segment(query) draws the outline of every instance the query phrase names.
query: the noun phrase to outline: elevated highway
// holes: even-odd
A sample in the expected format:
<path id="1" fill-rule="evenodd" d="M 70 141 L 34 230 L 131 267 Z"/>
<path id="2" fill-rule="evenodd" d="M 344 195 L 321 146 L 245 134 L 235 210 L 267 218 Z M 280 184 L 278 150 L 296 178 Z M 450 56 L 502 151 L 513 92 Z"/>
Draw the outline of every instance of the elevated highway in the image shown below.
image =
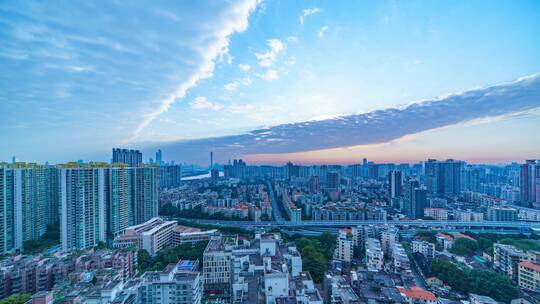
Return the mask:
<path id="1" fill-rule="evenodd" d="M 181 218 L 181 220 L 189 222 L 226 227 L 249 228 L 266 228 L 270 229 L 275 228 L 300 229 L 321 228 L 337 228 L 352 227 L 360 225 L 379 225 L 384 224 L 400 226 L 415 229 L 437 229 L 460 230 L 484 230 L 497 231 L 510 230 L 518 232 L 523 231 L 540 230 L 540 222 L 526 222 L 522 221 L 510 222 L 498 222 L 492 221 L 474 222 L 452 221 L 445 221 L 435 220 L 431 221 L 415 220 L 388 220 L 384 221 L 374 220 L 320 221 L 306 221 L 294 222 L 281 220 L 260 222 L 246 221 L 210 220 L 202 219 L 193 219 Z"/>

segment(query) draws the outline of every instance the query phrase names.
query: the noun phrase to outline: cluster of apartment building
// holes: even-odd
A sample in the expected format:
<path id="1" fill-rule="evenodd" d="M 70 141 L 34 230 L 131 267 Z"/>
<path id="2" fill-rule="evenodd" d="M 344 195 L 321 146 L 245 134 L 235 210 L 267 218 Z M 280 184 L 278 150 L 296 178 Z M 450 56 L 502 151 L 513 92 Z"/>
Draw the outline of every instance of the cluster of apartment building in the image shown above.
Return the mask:
<path id="1" fill-rule="evenodd" d="M 241 240 L 237 237 L 218 237 L 211 239 L 203 255 L 203 279 L 205 293 L 215 300 L 231 303 L 291 303 L 316 304 L 323 303 L 322 297 L 316 288 L 309 274 L 302 271 L 302 260 L 298 251 L 293 243 L 286 243 L 276 234 L 257 234 L 253 240 L 243 239 Z"/>
<path id="2" fill-rule="evenodd" d="M 22 163 L 0 164 L 0 211 L 3 215 L 0 219 L 0 255 L 20 251 L 25 241 L 39 239 L 45 232 L 48 225 L 60 225 L 60 240 L 64 251 L 91 248 L 101 241 L 106 241 L 129 226 L 147 221 L 158 214 L 157 169 L 153 166 L 145 166 L 129 167 L 125 164 L 89 163 L 71 163 L 54 166 Z"/>
<path id="3" fill-rule="evenodd" d="M 495 269 L 505 274 L 515 283 L 527 290 L 535 292 L 540 291 L 540 252 L 532 250 L 528 250 L 526 251 L 519 249 L 512 245 L 496 243 L 493 247 L 493 264 Z"/>
<path id="4" fill-rule="evenodd" d="M 19 255 L 11 256 L 0 262 L 0 299 L 11 295 L 25 293 L 35 293 L 56 290 L 58 295 L 71 293 L 83 285 L 90 285 L 94 278 L 104 281 L 126 281 L 137 274 L 136 264 L 137 260 L 134 252 L 125 251 L 97 250 L 74 254 L 61 254 L 26 256 Z"/>

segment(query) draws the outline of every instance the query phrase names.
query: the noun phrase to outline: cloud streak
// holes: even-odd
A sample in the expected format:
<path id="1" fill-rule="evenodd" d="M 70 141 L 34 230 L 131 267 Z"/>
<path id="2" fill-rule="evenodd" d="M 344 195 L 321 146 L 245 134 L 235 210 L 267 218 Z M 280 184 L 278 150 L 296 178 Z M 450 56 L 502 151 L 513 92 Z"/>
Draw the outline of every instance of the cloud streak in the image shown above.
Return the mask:
<path id="1" fill-rule="evenodd" d="M 540 109 L 540 74 L 520 78 L 513 82 L 500 84 L 488 87 L 470 90 L 433 99 L 413 103 L 400 107 L 384 109 L 366 113 L 342 116 L 328 119 L 279 125 L 238 135 L 173 142 L 159 145 L 170 155 L 178 155 L 182 160 L 201 163 L 205 163 L 208 152 L 213 151 L 222 161 L 241 155 L 267 153 L 289 153 L 341 147 L 385 143 L 408 135 L 458 124 L 508 116 L 514 114 Z"/>
<path id="2" fill-rule="evenodd" d="M 232 7 L 225 18 L 226 22 L 220 26 L 214 34 L 214 42 L 212 43 L 201 52 L 202 61 L 197 72 L 183 82 L 167 97 L 163 100 L 155 110 L 149 113 L 135 129 L 134 133 L 128 140 L 128 142 L 137 140 L 142 131 L 158 116 L 168 111 L 175 101 L 184 97 L 189 89 L 195 87 L 200 80 L 211 78 L 215 67 L 215 60 L 221 56 L 228 54 L 228 49 L 230 41 L 229 38 L 232 34 L 243 32 L 248 28 L 248 17 L 255 9 L 258 3 L 258 0 L 246 0 L 242 2 L 238 2 L 236 6 Z"/>

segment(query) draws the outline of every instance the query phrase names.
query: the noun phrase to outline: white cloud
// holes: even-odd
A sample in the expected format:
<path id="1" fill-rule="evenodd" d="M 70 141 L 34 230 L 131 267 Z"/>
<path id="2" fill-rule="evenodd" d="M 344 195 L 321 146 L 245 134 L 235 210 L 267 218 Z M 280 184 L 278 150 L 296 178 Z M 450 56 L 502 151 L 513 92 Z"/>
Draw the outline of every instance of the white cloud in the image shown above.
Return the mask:
<path id="1" fill-rule="evenodd" d="M 269 51 L 262 53 L 255 53 L 256 58 L 259 60 L 258 64 L 263 67 L 269 67 L 273 65 L 275 61 L 278 54 L 284 49 L 284 45 L 281 40 L 277 39 L 269 39 L 267 42 L 270 49 Z"/>
<path id="2" fill-rule="evenodd" d="M 237 79 L 236 81 L 230 82 L 224 85 L 224 88 L 229 91 L 234 91 L 241 87 L 241 86 L 245 86 L 246 87 L 251 85 L 252 83 L 252 82 L 251 78 L 247 77 L 245 77 L 243 78 Z"/>
<path id="3" fill-rule="evenodd" d="M 202 96 L 198 96 L 191 102 L 189 104 L 192 109 L 207 109 L 216 110 L 216 111 L 221 109 L 221 106 L 218 104 L 210 102 L 206 97 Z"/>
<path id="4" fill-rule="evenodd" d="M 298 42 L 298 37 L 296 36 L 289 36 L 288 38 L 287 36 L 287 41 L 289 44 L 293 44 L 297 42 Z"/>
<path id="5" fill-rule="evenodd" d="M 242 2 L 235 2 L 235 5 L 220 19 L 224 22 L 216 27 L 216 31 L 211 36 L 215 41 L 203 49 L 200 54 L 202 61 L 197 72 L 192 75 L 185 81 L 179 84 L 177 87 L 168 97 L 161 101 L 160 105 L 153 111 L 149 113 L 135 129 L 134 132 L 127 142 L 133 141 L 138 139 L 142 131 L 158 116 L 168 111 L 171 106 L 179 99 L 184 98 L 188 90 L 196 86 L 200 80 L 211 78 L 215 67 L 215 60 L 221 55 L 228 52 L 230 41 L 229 36 L 247 30 L 249 23 L 249 16 L 256 8 L 259 2 L 256 0 L 246 0 Z"/>
<path id="6" fill-rule="evenodd" d="M 276 70 L 269 69 L 265 74 L 258 74 L 258 76 L 265 80 L 270 81 L 278 79 L 278 75 Z"/>
<path id="7" fill-rule="evenodd" d="M 241 70 L 246 71 L 250 70 L 251 66 L 250 68 L 250 65 L 246 64 L 238 64 L 238 66 Z"/>
<path id="8" fill-rule="evenodd" d="M 304 19 L 309 16 L 320 12 L 320 9 L 315 7 L 316 8 L 312 8 L 304 9 L 302 14 L 299 18 L 300 24 L 302 24 L 304 23 Z"/>
<path id="9" fill-rule="evenodd" d="M 227 83 L 224 85 L 224 89 L 228 90 L 229 91 L 233 91 L 237 89 L 238 89 L 239 85 L 239 83 L 235 82 L 229 82 L 231 83 Z"/>
<path id="10" fill-rule="evenodd" d="M 401 107 L 383 109 L 361 114 L 343 115 L 335 117 L 327 117 L 322 120 L 308 121 L 277 125 L 240 134 L 189 141 L 183 141 L 168 145 L 168 154 L 181 155 L 182 159 L 193 161 L 200 155 L 206 155 L 210 151 L 220 150 L 220 155 L 225 159 L 236 155 L 260 153 L 288 153 L 360 145 L 368 145 L 385 143 L 421 132 L 468 123 L 476 123 L 529 115 L 536 115 L 540 109 L 540 73 L 527 77 L 521 78 L 516 81 L 472 90 L 437 98 L 415 102 Z M 228 110 L 242 111 L 242 109 L 233 104 Z M 227 149 L 232 143 L 245 147 Z M 248 113 L 268 111 L 250 109 Z M 277 140 L 281 144 L 274 144 Z"/>
<path id="11" fill-rule="evenodd" d="M 320 28 L 318 32 L 318 36 L 319 38 L 323 38 L 327 30 L 328 30 L 328 26 L 324 26 Z"/>

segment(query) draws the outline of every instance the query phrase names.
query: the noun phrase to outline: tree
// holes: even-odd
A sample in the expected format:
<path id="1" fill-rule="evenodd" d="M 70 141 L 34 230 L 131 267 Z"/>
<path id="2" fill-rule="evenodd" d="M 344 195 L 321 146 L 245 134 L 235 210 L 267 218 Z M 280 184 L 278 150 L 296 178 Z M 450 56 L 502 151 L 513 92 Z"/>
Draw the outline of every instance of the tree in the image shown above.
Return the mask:
<path id="1" fill-rule="evenodd" d="M 508 302 L 518 296 L 518 289 L 514 286 L 509 278 L 502 274 L 489 270 L 473 269 L 475 270 L 462 269 L 449 261 L 436 260 L 431 263 L 431 270 L 433 274 L 456 290 L 465 293 L 474 293 L 489 296 L 499 301 Z"/>
<path id="2" fill-rule="evenodd" d="M 303 269 L 309 272 L 316 283 L 320 283 L 323 281 L 324 275 L 327 269 L 327 261 L 323 254 L 321 254 L 314 246 L 308 245 L 310 246 L 305 247 L 302 255 Z"/>
<path id="3" fill-rule="evenodd" d="M 137 257 L 138 267 L 140 271 L 144 271 L 149 267 L 151 262 L 151 258 L 149 254 L 146 250 L 142 249 L 137 252 Z"/>
<path id="4" fill-rule="evenodd" d="M 159 214 L 165 216 L 175 216 L 177 212 L 177 208 L 175 207 L 170 203 L 165 203 L 159 210 Z"/>
<path id="5" fill-rule="evenodd" d="M 417 231 L 416 236 L 417 237 L 425 241 L 432 243 L 436 243 L 436 241 L 437 241 L 435 236 L 437 233 L 436 231 L 430 230 L 419 230 L 421 231 Z"/>
<path id="6" fill-rule="evenodd" d="M 0 299 L 0 304 L 23 304 L 27 302 L 31 299 L 31 294 L 27 293 L 21 294 L 20 292 L 19 294 L 15 294 L 1 300 Z"/>
<path id="7" fill-rule="evenodd" d="M 455 240 L 453 245 L 451 249 L 449 249 L 450 252 L 461 256 L 471 256 L 475 254 L 478 249 L 478 245 L 477 245 L 476 241 L 471 240 L 466 238 L 459 238 Z"/>
<path id="8" fill-rule="evenodd" d="M 332 259 L 334 252 L 334 251 L 336 244 L 336 236 L 330 233 L 326 232 L 324 232 L 318 239 L 320 242 L 322 246 L 320 247 L 322 250 L 323 255 L 325 256 L 327 260 L 328 260 Z"/>

